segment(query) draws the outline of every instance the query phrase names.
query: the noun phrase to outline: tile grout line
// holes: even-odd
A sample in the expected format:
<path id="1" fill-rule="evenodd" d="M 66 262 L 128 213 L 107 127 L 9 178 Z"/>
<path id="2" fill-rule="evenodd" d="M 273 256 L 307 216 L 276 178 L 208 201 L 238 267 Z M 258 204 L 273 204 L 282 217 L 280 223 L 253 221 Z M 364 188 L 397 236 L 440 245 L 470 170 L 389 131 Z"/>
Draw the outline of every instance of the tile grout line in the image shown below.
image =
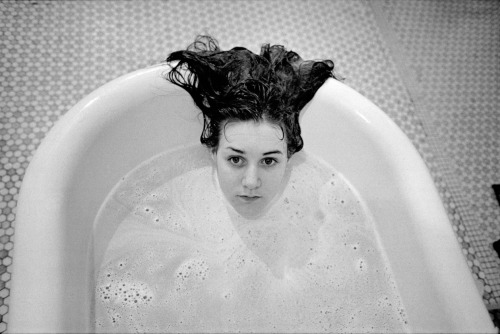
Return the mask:
<path id="1" fill-rule="evenodd" d="M 411 59 L 405 53 L 403 48 L 399 47 L 399 40 L 394 31 L 390 25 L 382 7 L 382 2 L 379 0 L 373 0 L 368 2 L 372 10 L 376 22 L 381 32 L 382 37 L 399 73 L 403 83 L 427 134 L 426 139 L 434 154 L 439 152 L 439 156 L 434 156 L 435 162 L 454 200 L 458 204 L 456 208 L 464 224 L 468 233 L 472 235 L 474 239 L 479 240 L 486 245 L 486 239 L 482 232 L 478 230 L 476 222 L 478 218 L 472 213 L 467 199 L 460 185 L 461 184 L 451 169 L 451 161 L 442 148 L 436 137 L 436 131 L 433 124 L 429 106 L 425 103 L 425 93 L 416 79 L 416 75 L 407 62 Z M 480 262 L 479 268 L 486 273 L 494 273 L 494 275 L 499 275 L 498 268 L 487 264 L 493 261 L 482 261 L 480 260 L 491 258 L 491 254 L 486 254 L 486 252 L 479 250 L 474 257 Z M 497 299 L 495 304 L 486 303 L 488 308 L 495 309 L 500 307 L 500 301 Z M 472 276 L 474 274 L 471 267 L 469 266 Z"/>

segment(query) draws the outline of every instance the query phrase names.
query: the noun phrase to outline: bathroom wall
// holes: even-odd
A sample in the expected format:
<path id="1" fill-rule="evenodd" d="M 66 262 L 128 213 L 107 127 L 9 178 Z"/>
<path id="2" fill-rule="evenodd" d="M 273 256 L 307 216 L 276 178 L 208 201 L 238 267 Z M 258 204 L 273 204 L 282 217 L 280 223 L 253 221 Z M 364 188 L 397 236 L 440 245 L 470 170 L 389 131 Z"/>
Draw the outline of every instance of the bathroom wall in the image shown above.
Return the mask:
<path id="1" fill-rule="evenodd" d="M 382 108 L 408 135 L 428 165 L 447 210 L 467 262 L 492 316 L 500 306 L 500 261 L 490 245 L 500 238 L 500 208 L 490 185 L 500 183 L 500 103 L 498 95 L 500 88 L 500 1 L 353 1 L 347 0 L 285 1 L 173 1 L 0 1 L 0 332 L 7 330 L 11 271 L 15 241 L 15 217 L 18 194 L 26 168 L 41 141 L 61 115 L 85 95 L 106 82 L 127 72 L 160 62 L 172 51 L 185 47 L 198 34 L 210 34 L 219 39 L 222 49 L 241 45 L 257 52 L 262 43 L 283 44 L 306 58 L 328 58 L 334 60 L 337 73 L 344 78 L 344 82 L 362 93 Z"/>

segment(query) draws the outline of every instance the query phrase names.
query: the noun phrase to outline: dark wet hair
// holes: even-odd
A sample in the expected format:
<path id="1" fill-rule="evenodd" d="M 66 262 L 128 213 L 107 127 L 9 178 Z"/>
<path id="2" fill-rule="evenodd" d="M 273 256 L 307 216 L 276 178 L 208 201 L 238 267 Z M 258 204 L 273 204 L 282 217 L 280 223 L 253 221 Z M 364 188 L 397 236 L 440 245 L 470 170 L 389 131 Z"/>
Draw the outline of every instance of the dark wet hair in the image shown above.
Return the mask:
<path id="1" fill-rule="evenodd" d="M 288 153 L 289 157 L 303 148 L 299 119 L 300 111 L 313 97 L 316 92 L 328 78 L 335 78 L 333 72 L 334 64 L 331 60 L 313 61 L 305 61 L 295 52 L 286 50 L 283 46 L 266 44 L 261 47 L 260 56 L 242 47 L 236 47 L 225 52 L 220 49 L 216 40 L 209 36 L 198 36 L 194 42 L 184 50 L 177 51 L 170 54 L 166 60 L 173 67 L 166 75 L 166 79 L 186 90 L 191 96 L 203 115 L 204 125 L 200 139 L 201 143 L 212 149 L 218 148 L 221 128 L 227 122 L 236 120 L 243 121 L 252 120 L 257 122 L 265 120 L 280 126 L 287 141 Z"/>

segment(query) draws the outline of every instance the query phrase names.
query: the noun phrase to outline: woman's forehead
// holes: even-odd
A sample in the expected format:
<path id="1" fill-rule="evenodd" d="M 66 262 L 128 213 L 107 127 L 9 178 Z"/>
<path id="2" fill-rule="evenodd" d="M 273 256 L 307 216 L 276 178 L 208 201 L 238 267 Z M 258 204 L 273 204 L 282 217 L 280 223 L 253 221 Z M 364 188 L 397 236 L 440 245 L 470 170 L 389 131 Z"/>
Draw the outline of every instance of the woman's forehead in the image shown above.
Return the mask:
<path id="1" fill-rule="evenodd" d="M 266 121 L 256 122 L 251 120 L 249 121 L 233 121 L 229 122 L 224 126 L 223 131 L 224 132 L 220 139 L 220 144 L 224 146 L 239 145 L 245 147 L 252 147 L 265 149 L 269 148 L 278 149 L 284 149 L 286 146 L 286 142 L 284 139 L 284 133 L 280 126 Z"/>

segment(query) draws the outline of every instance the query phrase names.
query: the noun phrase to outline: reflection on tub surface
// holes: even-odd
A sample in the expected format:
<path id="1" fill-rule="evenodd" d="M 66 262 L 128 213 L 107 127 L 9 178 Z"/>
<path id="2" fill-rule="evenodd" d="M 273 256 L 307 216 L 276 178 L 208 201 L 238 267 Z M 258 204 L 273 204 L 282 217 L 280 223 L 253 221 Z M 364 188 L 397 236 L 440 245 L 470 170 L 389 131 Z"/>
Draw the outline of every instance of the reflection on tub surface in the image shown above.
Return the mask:
<path id="1" fill-rule="evenodd" d="M 143 164 L 122 179 L 105 201 L 96 223 L 118 227 L 109 244 L 100 267 L 96 289 L 96 330 L 165 332 L 170 331 L 212 331 L 359 332 L 403 332 L 408 330 L 406 315 L 389 267 L 374 231 L 371 216 L 350 184 L 330 166 L 306 153 L 299 153 L 292 158 L 285 190 L 265 216 L 255 220 L 248 220 L 238 215 L 226 202 L 219 189 L 210 158 L 205 148 L 198 145 L 162 154 Z"/>

